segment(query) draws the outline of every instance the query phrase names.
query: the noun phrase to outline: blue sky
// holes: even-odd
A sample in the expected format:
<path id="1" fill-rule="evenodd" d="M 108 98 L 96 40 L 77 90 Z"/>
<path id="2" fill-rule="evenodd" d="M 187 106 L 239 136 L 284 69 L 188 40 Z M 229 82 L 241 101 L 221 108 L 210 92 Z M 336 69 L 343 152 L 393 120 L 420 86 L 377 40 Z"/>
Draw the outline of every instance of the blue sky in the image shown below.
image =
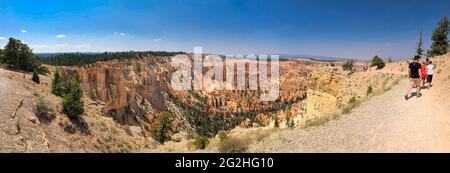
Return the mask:
<path id="1" fill-rule="evenodd" d="M 382 56 L 405 57 L 413 55 L 420 30 L 424 28 L 425 48 L 429 49 L 431 32 L 443 16 L 450 16 L 450 0 L 373 0 L 369 1 L 359 0 L 299 0 L 295 1 L 283 0 L 157 0 L 42 0 L 38 1 L 26 0 L 0 0 L 0 45 L 4 45 L 9 37 L 15 37 L 30 45 L 37 52 L 56 52 L 79 51 L 83 52 L 102 51 L 149 50 L 192 51 L 194 46 L 203 46 L 203 52 L 225 54 L 303 54 L 349 58 L 368 59 L 377 54 Z"/>

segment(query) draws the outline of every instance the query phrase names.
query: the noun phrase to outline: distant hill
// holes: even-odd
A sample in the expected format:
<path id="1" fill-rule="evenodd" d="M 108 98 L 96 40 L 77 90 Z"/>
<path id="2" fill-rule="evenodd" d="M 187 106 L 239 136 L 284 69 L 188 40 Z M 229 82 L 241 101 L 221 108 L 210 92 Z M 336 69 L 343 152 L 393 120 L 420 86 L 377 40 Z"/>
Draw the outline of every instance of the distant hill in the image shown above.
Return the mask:
<path id="1" fill-rule="evenodd" d="M 324 61 L 329 62 L 344 61 L 348 59 L 332 57 L 324 56 L 305 55 L 301 54 L 280 54 L 280 59 L 307 59 L 317 61 Z"/>

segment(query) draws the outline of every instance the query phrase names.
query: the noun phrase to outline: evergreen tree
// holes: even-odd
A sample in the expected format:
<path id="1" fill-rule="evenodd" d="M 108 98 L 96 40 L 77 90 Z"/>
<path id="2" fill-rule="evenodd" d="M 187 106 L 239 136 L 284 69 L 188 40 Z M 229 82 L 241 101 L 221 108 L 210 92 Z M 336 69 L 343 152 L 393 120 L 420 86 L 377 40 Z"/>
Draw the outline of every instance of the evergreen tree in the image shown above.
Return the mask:
<path id="1" fill-rule="evenodd" d="M 0 49 L 0 63 L 4 63 L 3 50 L 4 49 Z"/>
<path id="2" fill-rule="evenodd" d="M 38 73 L 37 74 L 36 70 L 34 70 L 32 76 L 32 81 L 38 84 L 40 84 L 40 79 Z"/>
<path id="3" fill-rule="evenodd" d="M 5 47 L 3 51 L 3 57 L 4 55 L 3 61 L 13 68 L 22 70 L 31 71 L 38 66 L 38 60 L 32 52 L 32 50 L 25 44 L 24 44 L 19 40 L 13 39 L 15 38 L 10 38 L 8 43 Z"/>
<path id="4" fill-rule="evenodd" d="M 423 30 L 421 30 L 419 40 L 417 43 L 417 46 L 416 55 L 422 57 L 423 55 Z"/>
<path id="5" fill-rule="evenodd" d="M 442 55 L 447 53 L 448 51 L 449 44 L 448 35 L 450 28 L 449 20 L 447 16 L 440 21 L 437 28 L 433 31 L 432 38 L 431 38 L 433 42 L 432 41 L 431 49 L 428 53 L 430 57 L 434 56 L 437 56 Z"/>
<path id="6" fill-rule="evenodd" d="M 366 95 L 369 95 L 373 93 L 373 89 L 372 86 L 369 86 L 367 90 Z"/>
<path id="7" fill-rule="evenodd" d="M 376 69 L 380 69 L 384 68 L 385 64 L 385 63 L 381 58 L 376 55 L 372 60 L 371 64 L 371 68 L 372 67 L 376 66 L 378 68 Z"/>
<path id="8" fill-rule="evenodd" d="M 353 70 L 354 62 L 353 60 L 349 60 L 344 64 L 342 66 L 343 70 L 348 71 L 352 71 Z"/>
<path id="9" fill-rule="evenodd" d="M 52 93 L 57 96 L 63 96 L 63 89 L 61 77 L 58 71 L 57 70 L 54 74 L 54 76 L 52 82 Z"/>
<path id="10" fill-rule="evenodd" d="M 63 111 L 68 117 L 72 119 L 79 120 L 81 115 L 84 113 L 84 109 L 82 97 L 83 95 L 81 87 L 78 80 L 77 80 L 71 79 L 73 80 L 70 80 L 71 85 L 70 92 L 64 95 L 63 100 Z"/>
<path id="11" fill-rule="evenodd" d="M 172 124 L 172 114 L 168 112 L 163 112 L 159 114 L 156 121 L 157 124 L 153 126 L 152 125 L 151 133 L 154 139 L 158 141 L 162 144 L 165 142 L 170 140 L 170 134 L 173 133 Z"/>
<path id="12" fill-rule="evenodd" d="M 275 128 L 279 128 L 279 124 L 280 126 L 278 118 L 275 118 L 274 126 Z"/>

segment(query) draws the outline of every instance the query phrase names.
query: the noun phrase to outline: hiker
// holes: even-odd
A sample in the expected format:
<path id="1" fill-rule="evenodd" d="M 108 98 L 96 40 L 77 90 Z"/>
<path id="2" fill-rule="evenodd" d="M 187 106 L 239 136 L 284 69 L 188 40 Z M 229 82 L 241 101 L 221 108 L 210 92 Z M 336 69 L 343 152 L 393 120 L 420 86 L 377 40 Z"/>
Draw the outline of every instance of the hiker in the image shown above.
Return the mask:
<path id="1" fill-rule="evenodd" d="M 422 62 L 421 67 L 421 71 L 420 75 L 422 82 L 422 87 L 425 87 L 427 76 L 427 64 L 426 62 Z"/>
<path id="2" fill-rule="evenodd" d="M 427 67 L 427 84 L 428 84 L 427 88 L 430 89 L 430 87 L 432 87 L 433 72 L 434 66 L 432 63 L 432 61 L 429 61 L 429 63 Z"/>
<path id="3" fill-rule="evenodd" d="M 421 68 L 421 64 L 418 62 L 420 58 L 420 56 L 415 56 L 412 63 L 409 64 L 409 75 L 411 86 L 412 87 L 408 87 L 408 90 L 405 96 L 405 100 L 408 100 L 411 89 L 416 89 L 417 97 L 421 97 L 423 95 L 420 93 L 421 87 L 421 77 L 419 71 L 420 73 Z"/>

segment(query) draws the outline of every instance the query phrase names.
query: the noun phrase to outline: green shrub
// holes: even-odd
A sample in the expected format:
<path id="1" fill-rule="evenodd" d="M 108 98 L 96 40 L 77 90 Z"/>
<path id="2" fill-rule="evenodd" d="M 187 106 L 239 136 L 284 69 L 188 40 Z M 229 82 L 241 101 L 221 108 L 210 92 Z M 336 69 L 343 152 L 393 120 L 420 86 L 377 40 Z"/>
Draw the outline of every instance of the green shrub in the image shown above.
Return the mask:
<path id="1" fill-rule="evenodd" d="M 201 149 L 201 150 L 205 149 L 208 144 L 209 144 L 209 140 L 208 137 L 203 136 L 199 135 L 195 138 L 194 144 L 197 149 Z"/>
<path id="2" fill-rule="evenodd" d="M 47 67 L 40 65 L 42 66 L 40 66 L 35 69 L 37 73 L 42 75 L 46 75 L 50 73 L 49 69 Z"/>
<path id="3" fill-rule="evenodd" d="M 40 84 L 40 79 L 38 73 L 37 74 L 36 70 L 34 70 L 32 76 L 32 81 L 38 84 Z"/>
<path id="4" fill-rule="evenodd" d="M 275 128 L 279 128 L 279 121 L 277 117 L 275 119 L 274 126 Z"/>
<path id="5" fill-rule="evenodd" d="M 247 151 L 248 147 L 248 143 L 243 140 L 239 138 L 230 137 L 225 140 L 221 141 L 219 144 L 218 150 L 223 153 L 242 153 Z"/>
<path id="6" fill-rule="evenodd" d="M 353 70 L 354 62 L 353 60 L 348 60 L 347 62 L 342 65 L 342 69 L 346 71 L 352 71 Z"/>
<path id="7" fill-rule="evenodd" d="M 50 120 L 54 118 L 55 118 L 53 111 L 54 113 L 54 111 L 50 105 L 50 103 L 41 96 L 39 95 L 37 95 L 37 102 L 35 112 L 36 116 L 37 116 L 41 118 L 47 118 L 45 119 Z"/>
<path id="8" fill-rule="evenodd" d="M 288 125 L 289 128 L 293 128 L 295 125 L 295 123 L 293 119 L 289 120 L 291 121 L 287 121 L 289 122 Z"/>
<path id="9" fill-rule="evenodd" d="M 345 114 L 347 114 L 351 112 L 351 110 L 352 110 L 358 106 L 359 106 L 360 102 L 361 101 L 356 100 L 355 96 L 354 98 L 353 96 L 349 101 L 347 105 L 342 109 L 342 113 Z"/>
<path id="10" fill-rule="evenodd" d="M 218 134 L 219 139 L 222 141 L 227 139 L 228 137 L 228 136 L 225 131 L 220 131 Z"/>
<path id="11" fill-rule="evenodd" d="M 156 121 L 157 124 L 151 127 L 151 133 L 154 139 L 161 143 L 162 144 L 167 141 L 171 140 L 170 134 L 173 133 L 172 124 L 173 119 L 172 118 L 172 114 L 169 112 L 163 112 L 159 114 Z"/>
<path id="12" fill-rule="evenodd" d="M 372 86 L 369 86 L 367 90 L 367 94 L 365 95 L 369 95 L 373 93 L 373 89 Z"/>
<path id="13" fill-rule="evenodd" d="M 382 60 L 384 59 L 382 59 L 376 55 L 372 60 L 371 64 L 371 68 L 372 67 L 376 66 L 378 68 L 376 69 L 381 69 L 385 67 L 385 62 Z"/>

